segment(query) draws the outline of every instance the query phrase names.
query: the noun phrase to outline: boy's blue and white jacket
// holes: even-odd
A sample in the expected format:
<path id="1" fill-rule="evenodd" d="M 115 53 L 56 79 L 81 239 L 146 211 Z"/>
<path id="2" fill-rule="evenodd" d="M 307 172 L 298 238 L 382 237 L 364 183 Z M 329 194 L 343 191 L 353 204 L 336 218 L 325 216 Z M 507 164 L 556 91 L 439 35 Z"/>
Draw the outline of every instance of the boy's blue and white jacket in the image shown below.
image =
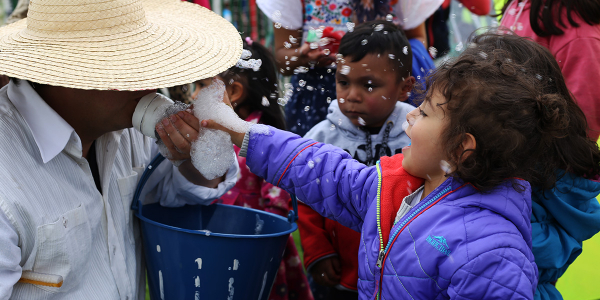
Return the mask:
<path id="1" fill-rule="evenodd" d="M 327 118 L 313 127 L 304 137 L 312 139 L 327 144 L 331 144 L 341 148 L 350 154 L 352 157 L 360 162 L 368 164 L 366 150 L 368 146 L 366 138 L 367 132 L 354 125 L 349 118 L 342 113 L 336 100 L 329 105 Z M 374 160 L 371 165 L 379 159 L 382 149 L 385 156 L 391 156 L 401 152 L 402 148 L 410 144 L 410 139 L 406 134 L 402 128 L 402 124 L 406 119 L 406 115 L 416 107 L 409 104 L 398 101 L 393 111 L 388 118 L 378 134 L 371 134 L 371 146 Z M 387 126 L 391 126 L 389 133 L 387 137 L 385 132 Z M 384 101 L 393 101 L 391 100 L 381 100 Z M 383 146 L 387 143 L 387 147 Z"/>

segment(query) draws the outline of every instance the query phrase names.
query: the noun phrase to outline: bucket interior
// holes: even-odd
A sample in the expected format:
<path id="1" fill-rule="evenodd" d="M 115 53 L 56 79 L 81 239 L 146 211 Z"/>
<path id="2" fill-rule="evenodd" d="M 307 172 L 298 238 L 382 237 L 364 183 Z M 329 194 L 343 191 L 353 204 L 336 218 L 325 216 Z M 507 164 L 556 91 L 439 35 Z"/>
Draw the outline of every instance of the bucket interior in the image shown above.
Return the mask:
<path id="1" fill-rule="evenodd" d="M 217 204 L 208 206 L 194 205 L 187 205 L 182 207 L 172 208 L 164 207 L 154 202 L 154 204 L 143 205 L 143 216 L 148 219 L 165 225 L 187 230 L 201 231 L 210 234 L 244 235 L 249 236 L 280 234 L 292 230 L 292 225 L 285 218 L 272 214 L 252 209 L 228 205 Z"/>

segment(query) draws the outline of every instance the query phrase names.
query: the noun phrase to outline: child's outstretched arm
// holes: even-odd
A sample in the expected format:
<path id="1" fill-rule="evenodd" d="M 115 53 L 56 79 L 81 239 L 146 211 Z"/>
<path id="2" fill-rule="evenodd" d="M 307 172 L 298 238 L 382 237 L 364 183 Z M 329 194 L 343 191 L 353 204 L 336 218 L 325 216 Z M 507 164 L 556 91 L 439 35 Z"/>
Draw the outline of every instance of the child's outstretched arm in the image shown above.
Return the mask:
<path id="1" fill-rule="evenodd" d="M 247 165 L 253 173 L 297 196 L 300 200 L 309 205 L 323 216 L 335 220 L 348 227 L 360 231 L 366 213 L 377 194 L 378 176 L 376 167 L 368 167 L 352 159 L 348 153 L 336 147 L 316 142 L 309 139 L 304 139 L 290 132 L 282 131 L 266 125 L 255 125 L 251 127 L 244 142 L 245 134 L 234 132 L 210 120 L 204 120 L 201 125 L 207 128 L 223 130 L 231 134 L 233 142 L 241 148 L 240 155 L 246 150 Z"/>

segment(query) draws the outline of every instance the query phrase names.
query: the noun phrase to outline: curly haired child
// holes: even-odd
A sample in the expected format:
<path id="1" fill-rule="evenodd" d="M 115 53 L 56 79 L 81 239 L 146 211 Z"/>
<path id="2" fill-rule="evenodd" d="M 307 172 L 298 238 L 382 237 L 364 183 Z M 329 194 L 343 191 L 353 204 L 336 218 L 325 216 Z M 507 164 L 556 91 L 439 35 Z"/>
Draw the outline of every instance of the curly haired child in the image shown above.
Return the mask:
<path id="1" fill-rule="evenodd" d="M 531 248 L 531 186 L 545 190 L 552 189 L 560 176 L 559 169 L 591 179 L 600 173 L 597 157 L 599 149 L 586 140 L 584 115 L 572 99 L 563 96 L 564 78 L 555 71 L 559 67 L 546 48 L 517 36 L 488 33 L 474 38 L 469 47 L 456 59 L 445 63 L 429 78 L 425 101 L 407 116 L 407 131 L 412 143 L 399 155 L 382 158 L 375 167 L 368 167 L 354 160 L 343 150 L 261 125 L 253 125 L 248 133 L 237 133 L 227 129 L 235 143 L 242 146 L 241 155 L 246 155 L 248 165 L 253 172 L 296 195 L 318 212 L 362 232 L 359 252 L 359 294 L 362 299 L 533 299 L 537 283 L 537 268 Z M 201 126 L 224 129 L 221 125 L 205 119 Z M 587 155 L 587 159 L 565 159 Z"/>

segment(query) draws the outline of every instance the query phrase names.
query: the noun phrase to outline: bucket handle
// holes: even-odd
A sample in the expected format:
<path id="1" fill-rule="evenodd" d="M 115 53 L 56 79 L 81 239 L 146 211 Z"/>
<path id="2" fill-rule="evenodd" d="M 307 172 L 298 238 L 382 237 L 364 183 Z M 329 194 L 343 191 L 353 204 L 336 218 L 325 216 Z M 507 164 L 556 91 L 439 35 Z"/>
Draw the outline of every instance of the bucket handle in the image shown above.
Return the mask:
<path id="1" fill-rule="evenodd" d="M 131 207 L 132 210 L 137 211 L 139 216 L 142 217 L 142 206 L 139 200 L 142 191 L 145 184 L 158 165 L 163 162 L 166 158 L 159 153 L 149 164 L 144 171 L 136 188 L 133 199 Z M 292 202 L 292 206 L 293 210 L 290 210 L 287 218 L 290 223 L 295 223 L 298 219 L 298 210 L 297 199 L 294 194 L 290 194 Z"/>

